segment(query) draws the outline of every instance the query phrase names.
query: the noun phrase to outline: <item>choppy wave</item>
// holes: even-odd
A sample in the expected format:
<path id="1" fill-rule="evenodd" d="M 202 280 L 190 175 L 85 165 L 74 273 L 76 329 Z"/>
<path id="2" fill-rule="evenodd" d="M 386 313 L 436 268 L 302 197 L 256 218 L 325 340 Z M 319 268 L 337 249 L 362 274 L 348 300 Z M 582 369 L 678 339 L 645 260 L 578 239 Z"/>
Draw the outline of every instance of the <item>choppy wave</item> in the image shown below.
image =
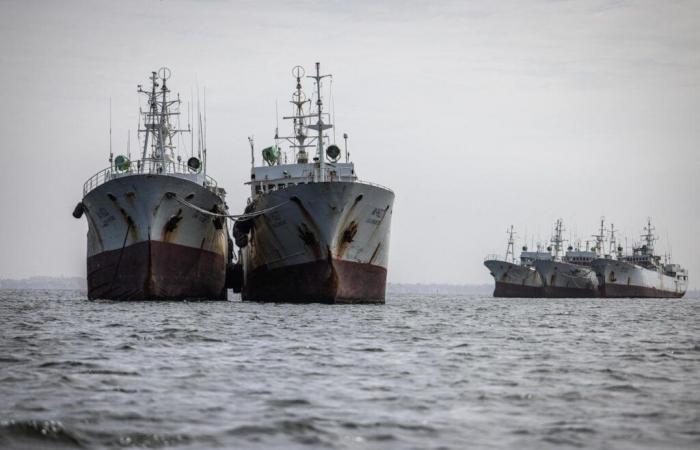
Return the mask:
<path id="1" fill-rule="evenodd" d="M 383 306 L 264 305 L 235 302 L 136 303 L 88 302 L 80 293 L 20 291 L 0 291 L 0 444 L 0 448 L 189 448 L 337 448 L 341 449 L 430 448 L 698 448 L 700 444 L 700 320 L 700 300 L 511 299 L 465 296 L 394 296 Z"/>

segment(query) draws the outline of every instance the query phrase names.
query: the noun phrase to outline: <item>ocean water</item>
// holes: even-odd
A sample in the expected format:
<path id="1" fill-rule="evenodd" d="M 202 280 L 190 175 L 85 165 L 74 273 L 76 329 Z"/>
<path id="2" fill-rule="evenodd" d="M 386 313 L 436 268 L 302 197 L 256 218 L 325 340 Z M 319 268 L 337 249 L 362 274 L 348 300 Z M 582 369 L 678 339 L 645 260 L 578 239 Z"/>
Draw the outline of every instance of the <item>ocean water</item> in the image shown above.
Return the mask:
<path id="1" fill-rule="evenodd" d="M 554 448 L 700 448 L 700 300 L 502 299 L 474 296 L 389 295 L 386 305 L 273 305 L 238 302 L 89 302 L 80 291 L 0 291 L 0 448 L 313 448 L 369 449 Z"/>

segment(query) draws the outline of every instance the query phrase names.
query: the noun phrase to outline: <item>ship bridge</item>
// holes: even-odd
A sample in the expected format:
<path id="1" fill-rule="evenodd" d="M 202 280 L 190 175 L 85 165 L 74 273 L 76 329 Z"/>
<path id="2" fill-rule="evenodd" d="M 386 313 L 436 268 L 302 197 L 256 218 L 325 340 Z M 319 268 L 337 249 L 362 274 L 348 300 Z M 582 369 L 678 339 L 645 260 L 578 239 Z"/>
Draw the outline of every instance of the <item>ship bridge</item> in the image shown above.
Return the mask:
<path id="1" fill-rule="evenodd" d="M 252 167 L 250 183 L 252 195 L 260 194 L 283 189 L 296 185 L 317 182 L 320 168 L 318 163 L 310 164 L 282 164 L 276 165 Z M 324 169 L 324 178 L 326 182 L 353 182 L 357 181 L 353 163 L 326 163 Z"/>

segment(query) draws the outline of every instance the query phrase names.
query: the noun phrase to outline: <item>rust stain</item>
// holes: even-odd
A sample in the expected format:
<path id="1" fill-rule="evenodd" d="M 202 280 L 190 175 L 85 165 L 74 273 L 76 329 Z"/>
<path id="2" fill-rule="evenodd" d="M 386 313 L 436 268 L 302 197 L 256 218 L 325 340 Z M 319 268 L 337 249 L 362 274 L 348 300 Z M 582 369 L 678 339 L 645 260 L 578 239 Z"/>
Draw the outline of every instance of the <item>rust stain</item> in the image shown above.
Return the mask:
<path id="1" fill-rule="evenodd" d="M 132 240 L 137 241 L 139 237 L 138 234 L 138 230 L 134 223 L 133 219 L 130 216 L 121 206 L 114 195 L 110 193 L 106 194 L 114 204 L 115 208 L 117 209 L 127 225 L 129 234 L 131 236 Z"/>
<path id="2" fill-rule="evenodd" d="M 331 272 L 330 277 L 330 285 L 333 292 L 338 292 L 338 287 L 339 289 L 340 283 L 339 276 L 335 267 L 333 259 L 330 248 L 327 246 L 327 261 L 330 267 Z"/>
<path id="3" fill-rule="evenodd" d="M 320 258 L 321 253 L 318 240 L 314 232 L 310 229 L 306 223 L 303 223 L 298 226 L 298 234 L 300 238 L 305 244 L 305 245 L 309 246 L 317 259 Z"/>
<path id="4" fill-rule="evenodd" d="M 318 234 L 320 234 L 320 229 L 311 215 L 302 203 L 300 199 L 296 196 L 291 196 L 290 201 L 296 204 L 299 208 L 302 214 L 306 220 L 310 223 L 312 227 L 316 232 Z"/>
<path id="5" fill-rule="evenodd" d="M 129 191 L 125 193 L 125 197 L 127 201 L 128 204 L 132 207 L 136 206 L 134 204 L 135 194 L 133 191 Z"/>
<path id="6" fill-rule="evenodd" d="M 353 242 L 356 234 L 358 230 L 358 226 L 357 222 L 353 220 L 344 230 L 340 233 L 339 238 L 337 254 L 338 257 L 343 257 L 349 246 L 349 244 Z"/>
<path id="7" fill-rule="evenodd" d="M 182 209 L 178 209 L 177 214 L 171 216 L 164 226 L 162 236 L 162 242 L 168 242 L 174 237 L 177 227 L 179 223 L 182 219 Z"/>
<path id="8" fill-rule="evenodd" d="M 372 232 L 367 241 L 369 242 L 373 239 L 380 228 L 380 226 L 387 215 L 389 213 L 390 205 L 387 205 L 385 209 L 384 208 L 384 213 L 376 225 L 374 230 Z"/>
<path id="9" fill-rule="evenodd" d="M 155 206 L 153 209 L 153 216 L 156 216 L 157 213 L 164 199 L 171 199 L 175 197 L 175 193 L 171 192 L 166 192 L 161 199 Z"/>
<path id="10" fill-rule="evenodd" d="M 358 225 L 355 219 L 349 220 L 356 206 L 363 198 L 363 194 L 359 194 L 355 199 L 353 203 L 344 215 L 342 222 L 338 229 L 343 230 L 338 234 L 337 251 L 337 257 L 341 258 L 347 250 L 349 243 L 353 242 L 355 236 L 358 230 Z"/>
<path id="11" fill-rule="evenodd" d="M 138 234 L 138 229 L 135 225 L 133 219 L 128 215 L 126 213 L 123 209 L 120 209 L 120 212 L 124 215 L 126 220 L 129 227 L 129 233 L 134 241 L 137 241 L 139 237 Z"/>
<path id="12" fill-rule="evenodd" d="M 357 205 L 363 198 L 363 194 L 359 194 L 361 195 L 358 195 L 353 203 L 346 213 L 345 216 L 344 222 L 348 220 L 347 219 L 352 213 Z"/>
<path id="13" fill-rule="evenodd" d="M 370 264 L 373 262 L 377 255 L 382 244 L 382 242 L 379 242 L 371 256 L 368 262 Z"/>
<path id="14" fill-rule="evenodd" d="M 100 229 L 93 219 L 91 215 L 90 213 L 89 215 L 89 210 L 86 209 L 87 212 L 86 217 L 90 224 L 90 228 L 97 239 L 101 249 L 104 250 L 104 245 L 102 237 L 100 233 Z"/>
<path id="15" fill-rule="evenodd" d="M 354 239 L 355 234 L 356 236 L 358 226 L 356 222 L 355 221 L 351 221 L 350 225 L 344 230 L 342 238 L 344 242 L 351 243 Z"/>
<path id="16" fill-rule="evenodd" d="M 223 229 L 224 222 L 224 218 L 220 217 L 213 217 L 212 222 L 214 226 L 217 230 L 219 230 Z M 220 214 L 225 211 L 221 210 L 217 204 L 214 204 L 210 211 L 215 214 Z"/>
<path id="17" fill-rule="evenodd" d="M 298 206 L 302 215 L 311 226 L 306 223 L 301 223 L 298 227 L 299 237 L 313 250 L 314 255 L 318 260 L 321 256 L 321 251 L 318 236 L 322 235 L 320 229 L 311 215 L 297 196 L 290 197 L 290 201 Z"/>

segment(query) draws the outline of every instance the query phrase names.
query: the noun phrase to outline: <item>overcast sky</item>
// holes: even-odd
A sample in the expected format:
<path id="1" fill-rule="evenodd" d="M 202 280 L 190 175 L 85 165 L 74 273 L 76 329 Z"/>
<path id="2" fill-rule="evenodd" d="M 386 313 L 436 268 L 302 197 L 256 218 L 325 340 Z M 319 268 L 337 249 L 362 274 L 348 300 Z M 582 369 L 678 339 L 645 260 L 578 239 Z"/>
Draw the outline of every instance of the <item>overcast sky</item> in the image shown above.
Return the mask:
<path id="1" fill-rule="evenodd" d="M 485 254 L 505 251 L 506 229 L 512 223 L 521 237 L 548 239 L 555 218 L 564 218 L 568 236 L 590 237 L 603 215 L 626 235 L 629 244 L 638 239 L 648 215 L 656 223 L 660 252 L 672 249 L 674 260 L 689 268 L 691 287 L 700 287 L 700 181 L 700 1 L 406 1 L 134 1 L 100 2 L 0 0 L 0 128 L 3 173 L 0 179 L 0 277 L 85 274 L 87 222 L 70 216 L 87 178 L 107 165 L 109 101 L 112 97 L 114 153 L 125 152 L 127 130 L 136 128 L 138 101 L 136 84 L 146 84 L 149 72 L 165 65 L 172 69 L 171 88 L 188 97 L 198 85 L 207 89 L 209 172 L 228 190 L 228 205 L 236 212 L 245 204 L 250 166 L 247 136 L 254 135 L 259 149 L 273 142 L 276 100 L 284 106 L 295 85 L 289 71 L 298 63 L 310 69 L 316 60 L 333 78 L 337 132 L 350 134 L 349 145 L 360 178 L 391 187 L 396 193 L 391 240 L 389 282 L 489 283 L 491 279 L 482 262 Z"/>

